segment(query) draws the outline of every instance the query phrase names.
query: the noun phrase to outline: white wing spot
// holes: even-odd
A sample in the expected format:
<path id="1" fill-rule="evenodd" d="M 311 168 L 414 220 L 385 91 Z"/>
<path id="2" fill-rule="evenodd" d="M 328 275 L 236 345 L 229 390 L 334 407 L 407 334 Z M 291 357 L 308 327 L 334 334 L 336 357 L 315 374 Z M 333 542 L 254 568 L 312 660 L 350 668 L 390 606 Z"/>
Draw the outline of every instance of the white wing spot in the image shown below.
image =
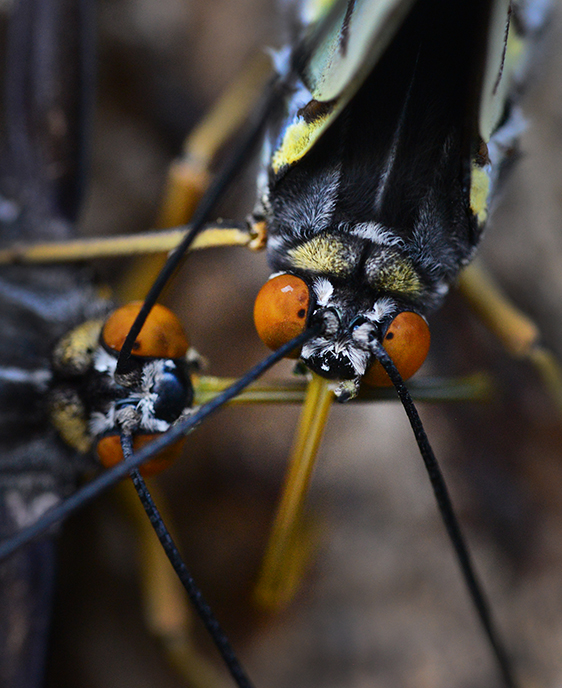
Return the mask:
<path id="1" fill-rule="evenodd" d="M 11 491 L 6 494 L 6 503 L 8 510 L 17 526 L 23 528 L 30 526 L 34 523 L 47 511 L 60 502 L 59 496 L 54 493 L 50 492 L 45 493 L 33 498 L 27 503 L 23 498 L 19 492 Z"/>

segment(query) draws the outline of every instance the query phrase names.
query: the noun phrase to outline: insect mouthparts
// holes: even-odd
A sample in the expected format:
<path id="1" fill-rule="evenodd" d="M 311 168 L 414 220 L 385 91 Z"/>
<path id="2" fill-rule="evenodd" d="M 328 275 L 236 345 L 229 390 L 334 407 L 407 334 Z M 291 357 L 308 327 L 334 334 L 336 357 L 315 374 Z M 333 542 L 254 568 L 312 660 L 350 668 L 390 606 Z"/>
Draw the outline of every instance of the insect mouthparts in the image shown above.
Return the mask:
<path id="1" fill-rule="evenodd" d="M 365 320 L 364 322 L 352 328 L 352 337 L 354 344 L 361 348 L 371 351 L 373 341 L 380 337 L 376 327 L 372 322 Z"/>

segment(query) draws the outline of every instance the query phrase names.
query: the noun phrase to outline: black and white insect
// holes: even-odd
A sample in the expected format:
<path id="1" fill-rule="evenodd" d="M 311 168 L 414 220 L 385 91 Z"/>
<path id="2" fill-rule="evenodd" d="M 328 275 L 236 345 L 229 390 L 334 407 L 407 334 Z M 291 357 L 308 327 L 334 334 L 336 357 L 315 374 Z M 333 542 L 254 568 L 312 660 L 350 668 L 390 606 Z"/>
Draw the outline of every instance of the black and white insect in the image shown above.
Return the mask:
<path id="1" fill-rule="evenodd" d="M 347 624 L 350 618 L 355 616 L 352 605 L 345 610 L 343 606 L 331 605 L 333 614 L 327 622 L 327 612 L 320 616 L 320 620 L 313 623 L 313 628 L 317 628 L 315 634 L 320 642 L 321 647 L 323 642 L 327 647 L 332 647 L 332 643 L 336 643 L 341 634 L 346 639 L 342 646 L 351 643 L 352 651 L 351 657 L 355 657 L 355 660 L 350 660 L 354 666 L 348 665 L 348 671 L 347 678 L 343 677 L 345 670 L 345 664 L 346 660 L 342 658 L 341 668 L 342 676 L 341 682 L 359 680 L 352 677 L 360 675 L 372 669 L 374 675 L 384 677 L 379 680 L 384 681 L 385 670 L 380 668 L 386 665 L 385 658 L 393 655 L 395 651 L 396 646 L 400 645 L 400 641 L 401 635 L 395 635 L 392 649 L 385 649 L 384 641 L 379 644 L 380 651 L 373 651 L 371 647 L 368 648 L 363 646 L 362 642 L 351 628 L 347 633 Z M 331 669 L 338 663 L 333 658 L 338 653 L 332 650 L 330 657 L 332 658 L 329 662 L 326 660 L 319 662 L 324 665 L 317 668 L 318 672 L 315 678 L 309 678 L 309 684 L 336 685 L 339 678 L 336 671 Z M 293 655 L 292 657 L 294 666 L 286 667 L 280 670 L 280 676 L 276 679 L 279 685 L 285 685 L 301 681 L 307 682 L 307 678 L 299 679 L 299 676 L 307 676 L 307 674 L 301 674 L 300 670 L 302 666 L 306 661 L 302 662 L 295 660 Z M 361 491 L 359 491 L 359 498 L 353 507 L 342 497 L 341 506 L 346 510 L 350 510 L 355 516 L 356 520 L 360 522 L 364 519 L 367 519 L 368 515 L 373 515 L 372 511 L 373 507 L 368 507 L 369 500 L 363 492 L 363 498 L 361 498 Z M 434 674 L 430 673 L 436 669 L 427 668 L 429 665 L 422 660 L 418 665 L 418 669 L 413 669 L 411 665 L 409 667 L 412 676 L 416 676 L 423 675 L 423 667 L 426 667 L 425 671 L 429 673 L 431 677 L 429 681 L 436 685 L 440 679 L 433 680 Z M 443 674 L 444 685 L 448 685 L 446 677 L 449 673 L 444 669 Z M 332 486 L 333 490 L 337 487 L 337 483 L 342 479 L 340 474 L 340 478 L 335 480 Z M 474 679 L 475 684 L 482 685 L 482 679 Z M 373 612 L 372 618 L 364 623 L 374 622 L 375 613 Z M 344 537 L 343 541 L 340 539 L 340 547 L 348 540 Z M 322 597 L 322 585 L 319 586 L 319 596 Z M 363 515 L 359 516 L 360 507 L 367 510 L 362 511 Z M 262 665 L 262 669 L 267 675 L 267 668 Z M 371 564 L 375 566 L 377 562 L 371 560 Z M 359 658 L 359 669 L 355 662 Z M 385 549 L 378 546 L 378 552 Z M 462 664 L 464 660 L 460 659 L 457 663 Z M 392 454 L 396 454 L 393 444 Z M 264 660 L 263 664 L 272 663 Z M 382 518 L 381 514 L 378 514 L 378 519 Z M 470 670 L 474 670 L 474 666 L 470 666 Z M 465 660 L 470 664 L 473 664 L 469 660 Z M 314 675 L 314 671 L 311 667 L 312 675 Z M 340 443 L 340 449 L 335 451 L 342 451 Z M 369 449 L 369 458 L 371 457 L 371 453 Z M 260 666 L 259 660 L 257 661 L 258 667 Z M 365 545 L 361 549 L 366 550 Z M 336 543 L 339 541 L 336 536 Z M 338 501 L 336 496 L 336 506 Z M 348 505 L 344 507 L 344 502 Z M 470 676 L 470 671 L 466 673 Z M 362 478 L 361 482 L 366 480 Z M 298 646 L 302 645 L 301 641 Z M 287 672 L 283 675 L 283 671 Z M 372 557 L 376 559 L 379 557 Z M 329 663 L 333 661 L 334 664 Z M 346 485 L 344 480 L 344 486 Z M 272 669 L 271 673 L 274 673 Z"/>

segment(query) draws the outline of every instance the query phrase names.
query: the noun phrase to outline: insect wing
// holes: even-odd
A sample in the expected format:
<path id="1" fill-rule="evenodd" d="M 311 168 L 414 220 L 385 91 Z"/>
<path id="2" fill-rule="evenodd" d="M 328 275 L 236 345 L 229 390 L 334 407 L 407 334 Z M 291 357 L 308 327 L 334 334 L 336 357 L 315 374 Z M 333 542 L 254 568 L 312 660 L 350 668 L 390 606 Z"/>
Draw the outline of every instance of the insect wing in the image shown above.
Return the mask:
<path id="1" fill-rule="evenodd" d="M 88 4 L 63 1 L 51 3 L 19 2 L 12 6 L 5 47 L 6 65 L 3 106 L 4 121 L 0 175 L 0 230 L 2 244 L 27 240 L 71 237 L 80 195 L 83 164 L 84 107 L 91 84 L 89 76 L 93 49 L 83 35 L 91 30 Z M 31 523 L 72 490 L 83 466 L 57 436 L 49 421 L 46 398 L 50 375 L 50 357 L 54 344 L 69 328 L 101 307 L 83 270 L 73 267 L 39 267 L 30 270 L 16 266 L 3 269 L 0 278 L 0 309 L 2 316 L 0 335 L 0 539 L 4 539 Z M 53 544 L 47 540 L 33 544 L 0 566 L 0 683 L 4 686 L 34 686 L 41 683 L 53 577 Z"/>
<path id="2" fill-rule="evenodd" d="M 370 2 L 366 0 L 358 0 L 341 7 L 340 13 L 331 30 L 314 52 L 304 72 L 303 77 L 314 99 L 325 102 L 337 99 L 345 92 L 344 100 L 349 100 L 353 94 L 353 83 L 358 86 L 386 48 L 413 4 L 413 0 L 384 0 L 380 2 Z M 331 7 L 323 6 L 320 13 L 314 14 L 306 2 L 302 10 L 303 20 L 313 24 L 325 18 L 328 10 L 337 5 L 333 1 Z"/>
<path id="3" fill-rule="evenodd" d="M 331 17 L 329 33 L 314 50 L 309 60 L 300 72 L 301 85 L 290 99 L 281 136 L 275 141 L 272 163 L 275 174 L 288 165 L 294 164 L 308 152 L 352 98 L 390 43 L 414 4 L 413 0 L 386 0 L 382 2 L 359 0 L 348 4 L 308 2 L 299 5 L 296 20 L 304 31 L 319 25 L 335 7 L 338 11 L 337 18 Z M 521 42 L 513 29 L 509 32 L 511 10 L 509 0 L 498 0 L 490 3 L 474 3 L 471 13 L 477 16 L 489 4 L 483 16 L 489 13 L 487 32 L 482 32 L 487 38 L 482 45 L 482 56 L 486 55 L 485 74 L 481 86 L 479 125 L 481 136 L 487 143 L 504 113 L 507 96 L 513 85 L 513 75 L 521 66 Z M 287 69 L 282 51 L 278 60 L 281 73 Z M 316 103 L 316 113 L 305 107 L 311 102 Z"/>
<path id="4" fill-rule="evenodd" d="M 367 0 L 344 3 L 332 0 L 328 3 L 304 2 L 297 10 L 301 31 L 310 31 L 328 21 L 330 28 L 326 35 L 314 49 L 309 61 L 305 64 L 299 75 L 302 82 L 288 102 L 281 136 L 275 143 L 272 165 L 276 173 L 288 165 L 294 164 L 309 151 L 333 120 L 351 99 L 378 58 L 386 48 L 412 4 L 412 0 L 385 0 L 381 2 L 371 2 Z M 313 118 L 303 110 L 311 101 L 317 104 L 317 115 Z M 287 67 L 279 58 L 279 68 L 282 73 Z"/>

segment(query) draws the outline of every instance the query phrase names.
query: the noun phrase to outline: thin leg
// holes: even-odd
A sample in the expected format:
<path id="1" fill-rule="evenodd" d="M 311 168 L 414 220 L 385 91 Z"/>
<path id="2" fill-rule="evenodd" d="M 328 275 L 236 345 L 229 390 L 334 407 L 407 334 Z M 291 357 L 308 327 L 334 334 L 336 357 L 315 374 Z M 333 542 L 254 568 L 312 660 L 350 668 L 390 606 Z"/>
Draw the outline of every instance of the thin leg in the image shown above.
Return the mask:
<path id="1" fill-rule="evenodd" d="M 164 232 L 149 232 L 134 236 L 87 239 L 69 242 L 31 245 L 17 245 L 0 252 L 0 264 L 66 262 L 99 258 L 128 256 L 152 253 L 165 253 L 176 247 L 185 234 L 186 229 L 178 226 L 187 224 L 211 180 L 210 170 L 218 154 L 226 143 L 241 126 L 252 109 L 271 70 L 270 59 L 265 55 L 261 55 L 253 61 L 232 86 L 220 99 L 202 123 L 194 129 L 186 139 L 182 156 L 172 164 L 164 192 L 162 206 L 156 225 L 160 228 L 179 227 L 175 230 Z M 214 246 L 249 245 L 256 237 L 241 226 L 233 226 L 229 228 L 221 227 L 217 232 L 213 226 L 200 234 L 192 248 L 205 248 Z M 139 293 L 144 293 L 152 275 L 158 272 L 163 259 L 148 258 L 140 270 L 137 264 L 129 276 L 124 277 L 118 293 L 126 301 L 138 297 Z M 142 287 L 139 283 L 138 273 L 142 276 Z"/>
<path id="2" fill-rule="evenodd" d="M 155 223 L 156 228 L 167 229 L 188 223 L 212 180 L 211 170 L 220 151 L 242 126 L 256 103 L 271 72 L 271 59 L 261 52 L 246 68 L 215 104 L 202 121 L 190 133 L 185 139 L 182 155 L 171 164 L 162 196 L 161 208 Z M 134 267 L 124 276 L 118 293 L 122 300 L 130 300 L 146 294 L 146 285 L 152 283 L 165 262 L 165 256 L 151 256 L 138 259 Z"/>
<path id="3" fill-rule="evenodd" d="M 0 265 L 15 264 L 46 264 L 50 263 L 79 262 L 95 259 L 126 257 L 169 252 L 181 242 L 190 226 L 184 226 L 166 231 L 153 231 L 124 236 L 115 236 L 103 238 L 95 238 L 79 239 L 57 243 L 33 244 L 14 244 L 10 248 L 0 250 Z M 193 243 L 189 250 L 209 248 L 221 246 L 248 246 L 254 236 L 241 225 L 221 225 L 214 223 L 203 230 Z"/>
<path id="4" fill-rule="evenodd" d="M 282 606 L 290 601 L 298 585 L 311 548 L 309 535 L 303 525 L 303 509 L 318 450 L 331 404 L 334 397 L 327 380 L 313 374 L 307 393 L 290 458 L 290 463 L 281 498 L 255 591 L 255 600 L 260 606 L 273 610 Z"/>
<path id="5" fill-rule="evenodd" d="M 492 333 L 496 335 L 511 356 L 530 361 L 539 374 L 546 388 L 562 414 L 562 369 L 555 355 L 540 344 L 540 332 L 536 324 L 516 307 L 503 293 L 480 262 L 475 261 L 461 273 L 459 284 L 461 292 L 472 308 Z"/>

